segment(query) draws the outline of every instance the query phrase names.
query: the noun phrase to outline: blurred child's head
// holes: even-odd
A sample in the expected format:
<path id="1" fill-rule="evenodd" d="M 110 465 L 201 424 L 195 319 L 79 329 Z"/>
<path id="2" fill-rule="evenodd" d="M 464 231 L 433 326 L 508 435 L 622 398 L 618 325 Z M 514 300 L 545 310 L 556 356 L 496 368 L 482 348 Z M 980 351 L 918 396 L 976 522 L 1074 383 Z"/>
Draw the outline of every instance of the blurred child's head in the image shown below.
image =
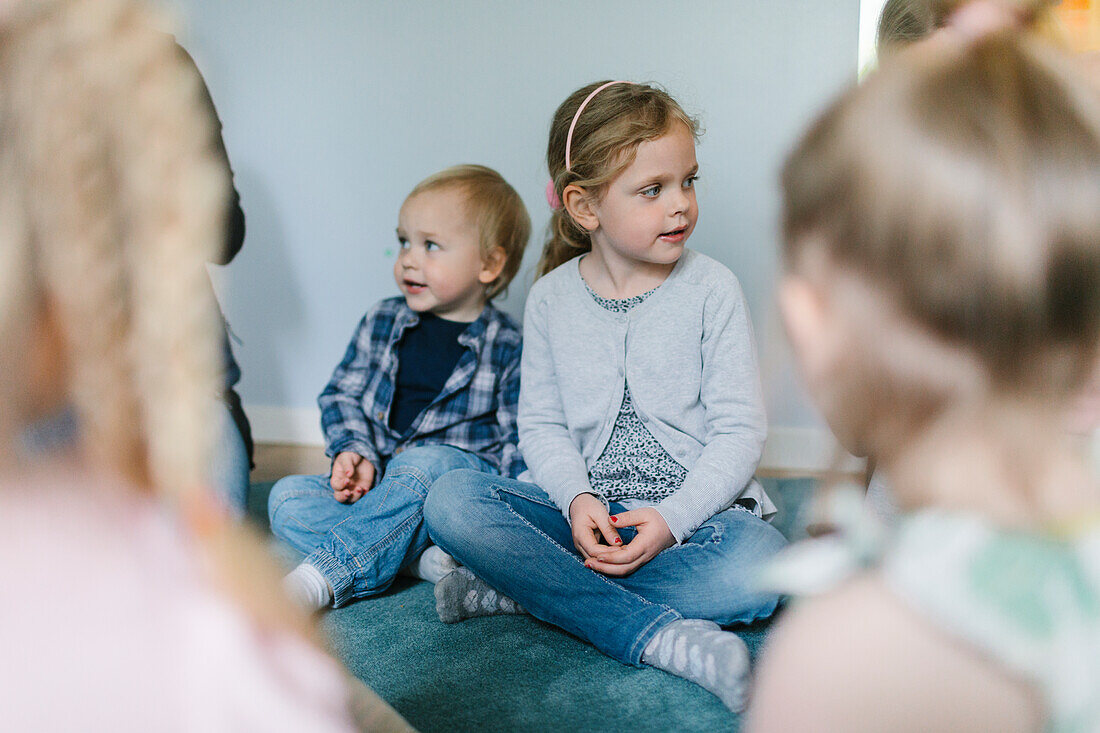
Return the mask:
<path id="1" fill-rule="evenodd" d="M 410 307 L 419 312 L 428 312 L 455 320 L 474 320 L 488 301 L 505 290 L 519 268 L 530 232 L 530 222 L 525 206 L 516 191 L 494 170 L 478 165 L 460 165 L 443 170 L 418 183 L 402 205 L 397 233 L 401 248 L 395 267 L 395 278 Z"/>
<path id="2" fill-rule="evenodd" d="M 556 110 L 551 124 L 547 154 L 553 196 L 559 203 L 553 211 L 549 236 L 538 267 L 538 275 L 544 275 L 569 259 L 592 249 L 592 224 L 585 217 L 591 204 L 604 200 L 611 184 L 634 164 L 640 147 L 671 135 L 685 140 L 661 142 L 669 150 L 653 150 L 656 164 L 678 179 L 664 181 L 657 191 L 650 190 L 643 195 L 655 198 L 662 188 L 677 189 L 694 181 L 694 142 L 700 127 L 668 93 L 648 84 L 593 82 L 575 91 Z M 681 216 L 676 219 L 691 219 L 679 225 L 677 242 L 681 248 L 695 222 L 694 194 L 692 192 L 690 216 Z M 653 225 L 660 235 L 664 230 L 655 215 Z M 691 142 L 690 161 L 682 160 L 687 155 L 686 142 Z"/>
<path id="3" fill-rule="evenodd" d="M 925 424 L 950 409 L 1001 402 L 1022 403 L 1057 410 L 1084 383 L 1095 361 L 1100 330 L 1100 99 L 1067 59 L 1050 46 L 1006 31 L 951 48 L 913 47 L 834 103 L 814 124 L 790 156 L 783 171 L 786 276 L 780 296 L 790 335 L 814 394 L 840 438 L 849 448 L 885 457 Z"/>

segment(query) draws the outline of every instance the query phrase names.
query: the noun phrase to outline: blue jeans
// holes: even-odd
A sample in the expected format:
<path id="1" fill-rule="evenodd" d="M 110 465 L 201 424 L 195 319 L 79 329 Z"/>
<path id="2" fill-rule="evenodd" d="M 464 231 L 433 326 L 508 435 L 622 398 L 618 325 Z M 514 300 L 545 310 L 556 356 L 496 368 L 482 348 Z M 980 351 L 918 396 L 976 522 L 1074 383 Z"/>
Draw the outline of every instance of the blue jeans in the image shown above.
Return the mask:
<path id="1" fill-rule="evenodd" d="M 536 617 L 572 633 L 625 664 L 640 665 L 643 650 L 656 633 L 680 617 L 710 619 L 722 625 L 745 623 L 773 614 L 780 597 L 753 589 L 753 574 L 787 542 L 776 529 L 749 512 L 733 509 L 712 516 L 684 543 L 667 549 L 627 577 L 613 578 L 588 569 L 574 547 L 571 530 L 557 505 L 536 485 L 469 470 L 451 472 L 434 484 L 425 506 L 425 520 L 434 542 L 489 584 L 518 602 Z M 636 535 L 631 527 L 618 530 L 625 544 Z M 612 514 L 624 511 L 621 505 L 611 502 Z"/>
<path id="2" fill-rule="evenodd" d="M 216 493 L 232 516 L 238 520 L 246 515 L 250 483 L 250 471 L 249 460 L 244 439 L 226 405 L 220 401 L 216 403 L 219 439 L 215 445 L 211 457 L 211 479 Z"/>
<path id="3" fill-rule="evenodd" d="M 335 501 L 328 476 L 290 476 L 276 482 L 269 497 L 268 509 L 273 533 L 306 556 L 305 561 L 317 568 L 333 588 L 334 606 L 339 607 L 357 599 L 377 594 L 387 589 L 401 568 L 416 558 L 431 542 L 423 520 L 423 503 L 430 487 L 436 479 L 455 469 L 492 470 L 491 465 L 475 454 L 451 446 L 436 445 L 409 448 L 392 457 L 373 488 L 352 505 Z"/>

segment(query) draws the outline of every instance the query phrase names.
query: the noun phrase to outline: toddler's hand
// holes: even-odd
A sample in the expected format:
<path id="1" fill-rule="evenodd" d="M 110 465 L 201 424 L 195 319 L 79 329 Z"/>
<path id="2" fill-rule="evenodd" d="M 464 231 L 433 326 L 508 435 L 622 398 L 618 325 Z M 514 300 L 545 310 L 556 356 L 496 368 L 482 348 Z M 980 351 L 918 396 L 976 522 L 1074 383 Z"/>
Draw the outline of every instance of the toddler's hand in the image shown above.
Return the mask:
<path id="1" fill-rule="evenodd" d="M 627 576 L 649 561 L 663 550 L 675 544 L 675 539 L 662 516 L 655 508 L 647 507 L 628 511 L 609 518 L 614 527 L 632 526 L 636 528 L 636 535 L 630 542 L 619 547 L 603 549 L 585 562 L 585 566 L 610 576 Z"/>
<path id="2" fill-rule="evenodd" d="M 361 455 L 351 452 L 342 452 L 333 460 L 330 482 L 336 500 L 342 503 L 354 503 L 372 488 L 376 474 L 375 466 Z"/>
<path id="3" fill-rule="evenodd" d="M 615 547 L 622 542 L 610 521 L 606 506 L 592 493 L 582 493 L 573 499 L 569 508 L 569 513 L 573 540 L 576 548 L 586 560 L 611 546 Z M 601 537 L 606 541 L 606 545 L 598 543 Z"/>

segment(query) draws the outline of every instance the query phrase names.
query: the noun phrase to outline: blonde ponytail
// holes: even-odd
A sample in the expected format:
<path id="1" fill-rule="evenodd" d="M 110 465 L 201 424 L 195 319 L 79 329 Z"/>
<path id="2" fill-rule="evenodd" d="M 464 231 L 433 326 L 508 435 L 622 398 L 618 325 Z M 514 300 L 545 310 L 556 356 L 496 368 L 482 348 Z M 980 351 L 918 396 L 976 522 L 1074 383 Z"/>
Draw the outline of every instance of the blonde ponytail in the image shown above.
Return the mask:
<path id="1" fill-rule="evenodd" d="M 552 213 L 548 228 L 549 232 L 536 271 L 539 278 L 573 258 L 591 250 L 592 245 L 590 237 L 569 215 L 564 208 L 557 208 Z"/>

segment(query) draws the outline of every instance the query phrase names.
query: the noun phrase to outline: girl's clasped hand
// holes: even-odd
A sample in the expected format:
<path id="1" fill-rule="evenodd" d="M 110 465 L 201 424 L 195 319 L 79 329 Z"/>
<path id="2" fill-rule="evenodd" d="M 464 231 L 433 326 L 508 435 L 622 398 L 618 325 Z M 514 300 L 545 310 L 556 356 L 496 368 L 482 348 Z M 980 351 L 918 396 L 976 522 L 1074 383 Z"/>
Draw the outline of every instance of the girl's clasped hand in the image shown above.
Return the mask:
<path id="1" fill-rule="evenodd" d="M 578 496 L 570 505 L 570 515 L 574 544 L 585 560 L 586 567 L 610 576 L 627 576 L 676 542 L 667 524 L 656 509 L 649 507 L 625 511 L 617 515 L 610 515 L 602 502 L 594 495 L 585 493 Z M 635 528 L 635 536 L 625 543 L 616 529 Z"/>

